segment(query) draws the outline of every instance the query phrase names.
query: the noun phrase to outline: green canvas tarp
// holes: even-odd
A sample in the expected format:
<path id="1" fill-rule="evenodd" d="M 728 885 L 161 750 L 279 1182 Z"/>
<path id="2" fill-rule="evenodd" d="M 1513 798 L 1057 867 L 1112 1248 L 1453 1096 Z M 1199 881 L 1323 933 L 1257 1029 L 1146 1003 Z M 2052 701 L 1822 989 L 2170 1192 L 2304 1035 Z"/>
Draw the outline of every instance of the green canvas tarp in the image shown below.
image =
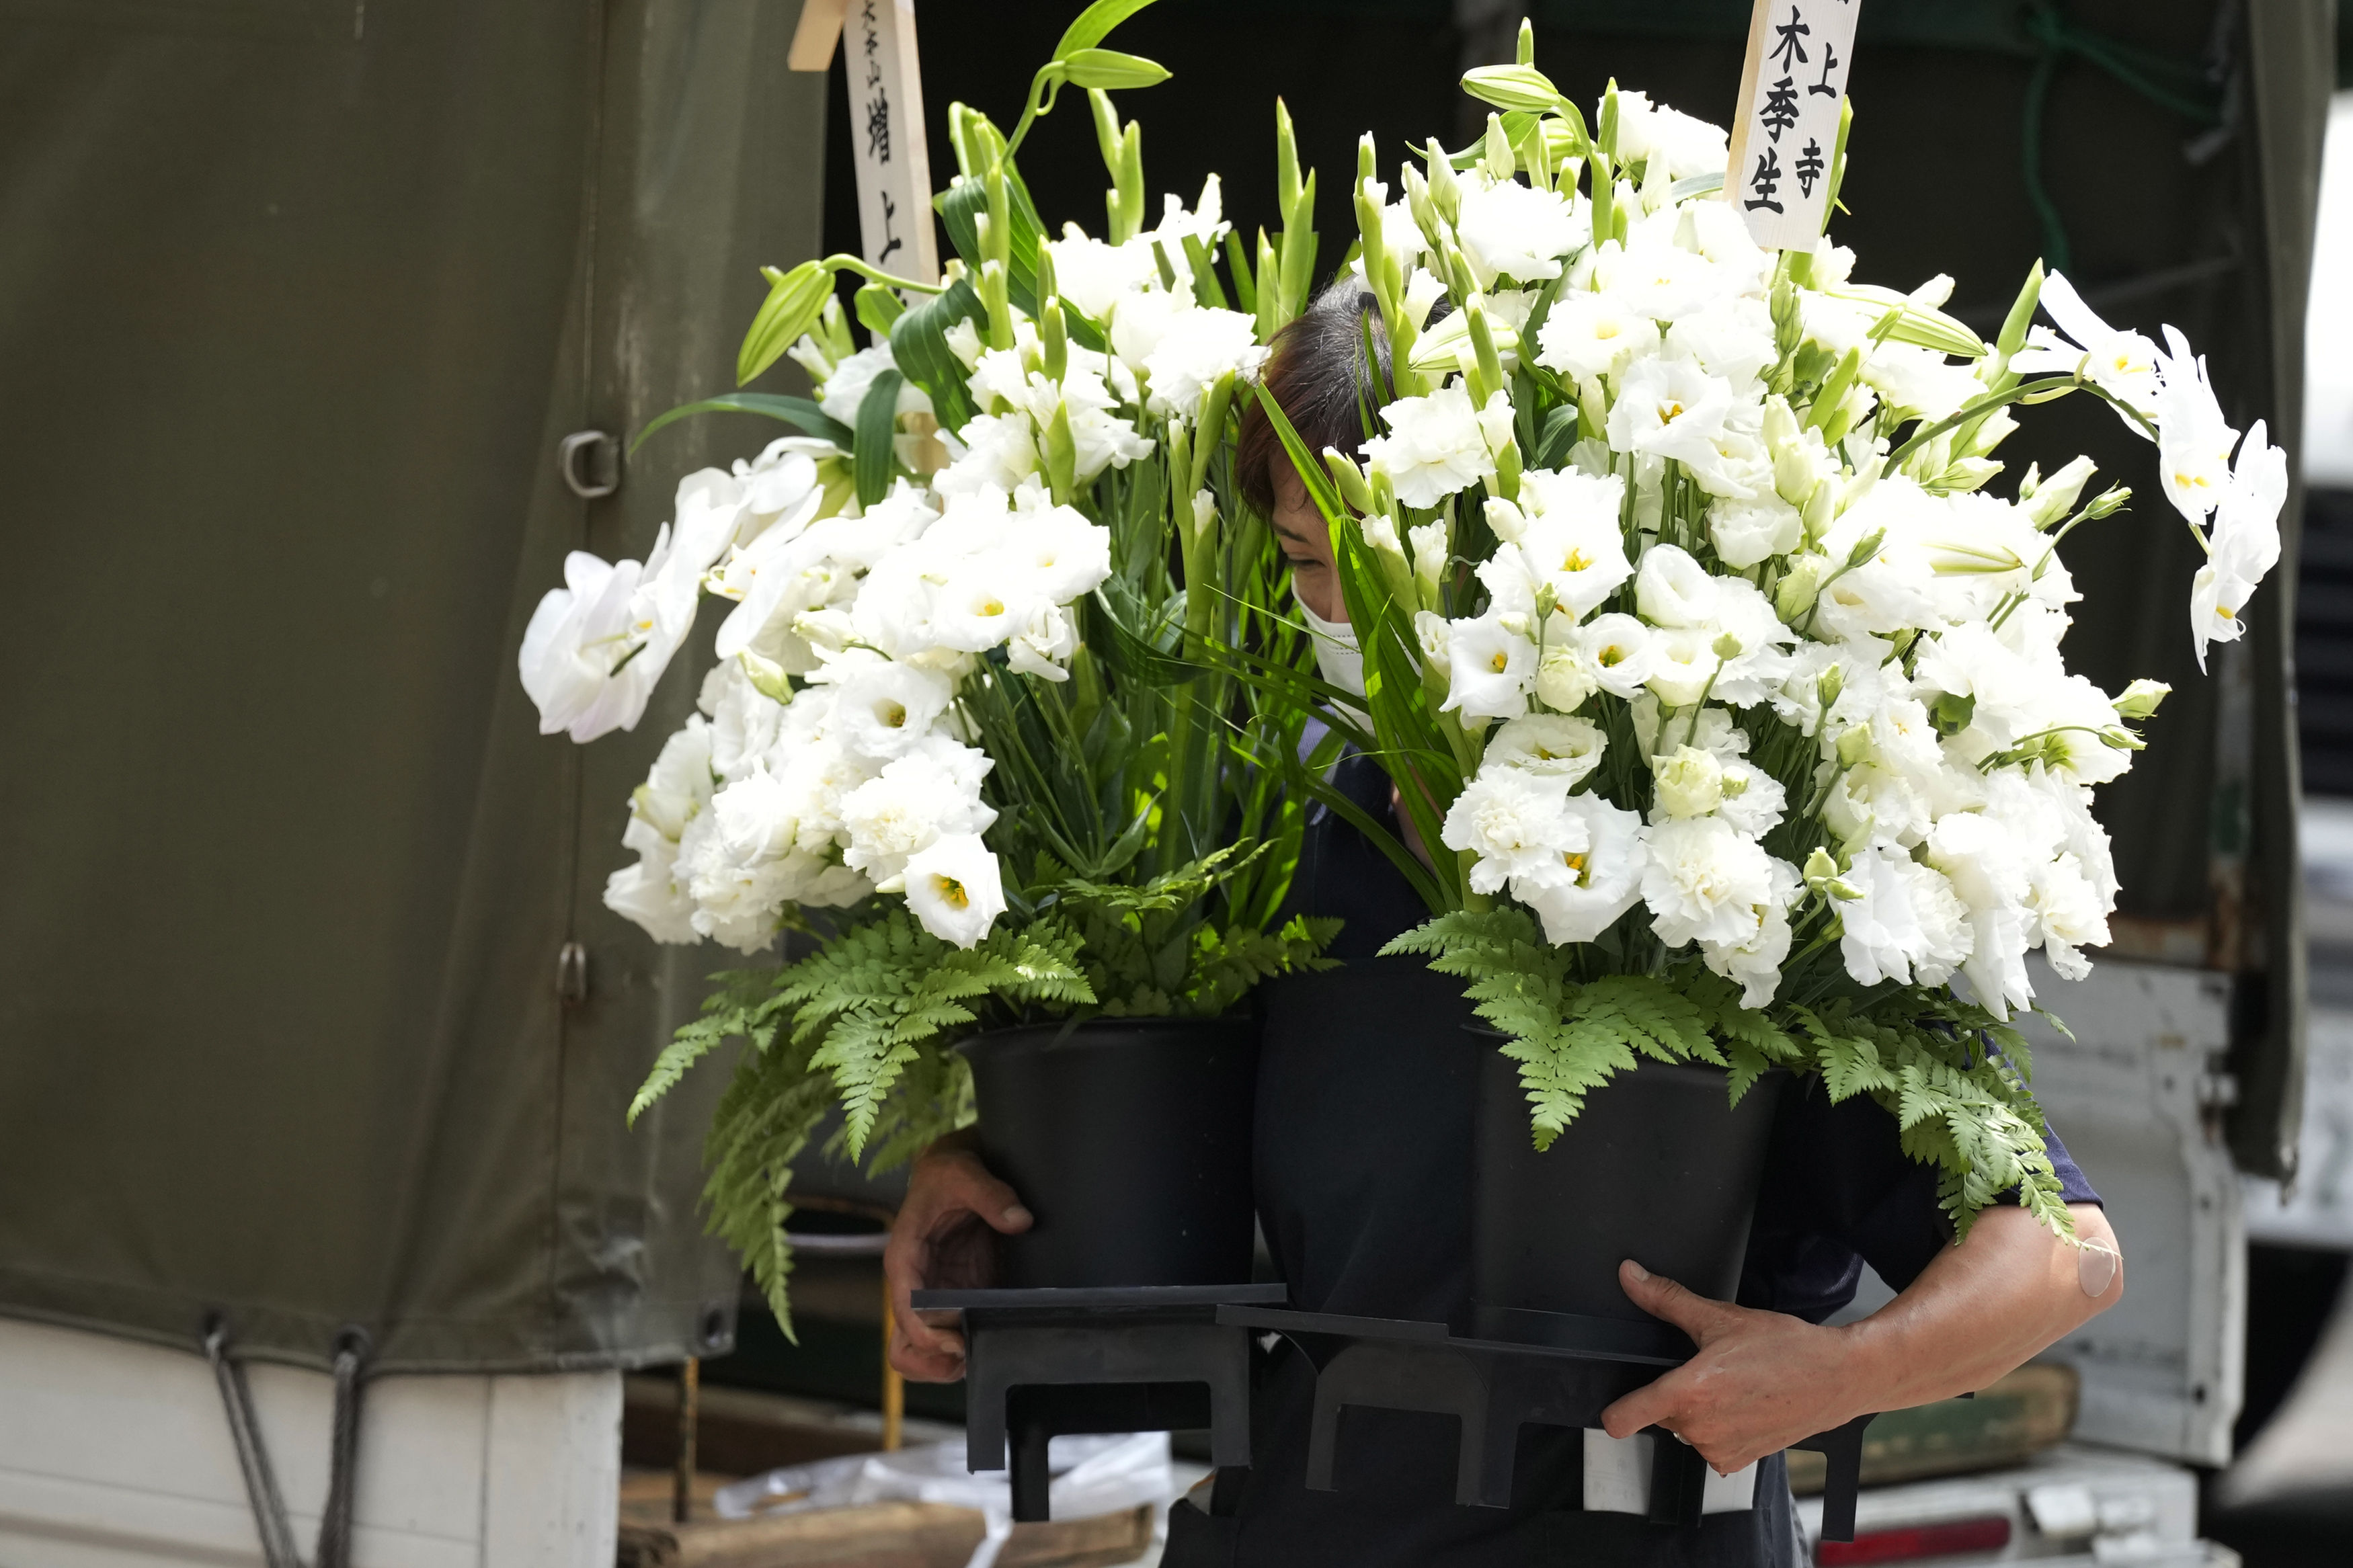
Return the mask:
<path id="1" fill-rule="evenodd" d="M 573 430 L 632 431 L 669 405 L 731 385 L 735 337 L 765 290 L 756 267 L 810 256 L 818 246 L 824 79 L 786 73 L 792 3 L 314 4 L 312 0 L 11 0 L 0 5 L 0 374 L 9 564 L 0 758 L 0 1310 L 191 1346 L 216 1311 L 242 1352 L 323 1364 L 342 1324 L 367 1330 L 379 1370 L 584 1367 L 678 1359 L 732 1335 L 737 1274 L 692 1212 L 712 1074 L 630 1131 L 620 1112 L 660 1040 L 694 1005 L 714 954 L 657 949 L 598 904 L 631 790 L 692 694 L 686 658 L 638 731 L 584 749 L 540 734 L 512 664 L 523 623 L 573 548 L 643 557 L 681 472 L 767 434 L 709 422 L 661 433 L 612 499 L 584 503 L 557 480 L 556 443 Z M 559 1003 L 559 950 L 585 944 L 587 1000 Z"/>

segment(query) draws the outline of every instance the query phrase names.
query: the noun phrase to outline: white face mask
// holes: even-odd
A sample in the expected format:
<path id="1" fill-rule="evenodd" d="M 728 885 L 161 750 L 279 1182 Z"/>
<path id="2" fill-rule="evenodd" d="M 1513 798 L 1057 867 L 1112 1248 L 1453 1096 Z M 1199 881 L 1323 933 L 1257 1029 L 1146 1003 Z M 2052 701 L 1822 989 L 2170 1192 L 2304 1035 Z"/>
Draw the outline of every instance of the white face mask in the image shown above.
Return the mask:
<path id="1" fill-rule="evenodd" d="M 1319 672 L 1325 681 L 1344 691 L 1360 697 L 1365 694 L 1362 651 L 1352 626 L 1347 621 L 1333 622 L 1322 618 L 1293 595 L 1302 616 L 1314 637 Z"/>

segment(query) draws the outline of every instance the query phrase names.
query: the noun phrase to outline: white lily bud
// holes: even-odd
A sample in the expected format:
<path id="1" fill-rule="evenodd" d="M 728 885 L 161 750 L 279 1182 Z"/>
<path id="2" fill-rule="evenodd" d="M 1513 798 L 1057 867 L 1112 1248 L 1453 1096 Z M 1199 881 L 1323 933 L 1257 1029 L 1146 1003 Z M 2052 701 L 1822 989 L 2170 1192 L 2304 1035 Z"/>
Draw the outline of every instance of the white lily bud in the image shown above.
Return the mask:
<path id="1" fill-rule="evenodd" d="M 2039 479 L 2031 490 L 2021 485 L 2021 509 L 2036 529 L 2046 529 L 2067 516 L 2096 468 L 2088 457 L 2079 456 L 2046 479 Z"/>

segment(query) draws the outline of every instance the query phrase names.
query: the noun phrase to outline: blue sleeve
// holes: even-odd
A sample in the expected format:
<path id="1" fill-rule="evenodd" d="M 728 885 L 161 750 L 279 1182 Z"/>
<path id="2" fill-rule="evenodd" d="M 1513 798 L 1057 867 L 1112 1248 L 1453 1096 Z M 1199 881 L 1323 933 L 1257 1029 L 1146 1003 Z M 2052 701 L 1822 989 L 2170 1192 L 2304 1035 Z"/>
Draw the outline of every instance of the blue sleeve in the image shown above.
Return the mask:
<path id="1" fill-rule="evenodd" d="M 1786 1085 L 1778 1109 L 1738 1299 L 1741 1304 L 1820 1321 L 1852 1300 L 1865 1261 L 1894 1289 L 1905 1289 L 1952 1238 L 1950 1225 L 1936 1203 L 1936 1173 L 1903 1153 L 1895 1120 L 1873 1100 L 1860 1094 L 1833 1106 L 1819 1079 L 1808 1075 Z M 2066 1202 L 2100 1202 L 2061 1140 L 2052 1132 L 2045 1142 Z"/>

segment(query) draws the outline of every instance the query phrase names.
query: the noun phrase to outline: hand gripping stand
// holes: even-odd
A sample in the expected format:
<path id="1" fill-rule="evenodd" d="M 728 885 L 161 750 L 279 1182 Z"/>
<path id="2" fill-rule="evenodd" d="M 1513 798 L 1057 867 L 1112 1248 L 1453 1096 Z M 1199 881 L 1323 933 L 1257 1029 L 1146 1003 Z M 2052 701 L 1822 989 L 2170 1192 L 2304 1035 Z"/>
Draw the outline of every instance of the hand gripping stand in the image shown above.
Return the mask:
<path id="1" fill-rule="evenodd" d="M 1218 1309 L 1220 1325 L 1282 1333 L 1308 1356 L 1317 1371 L 1306 1479 L 1309 1488 L 1332 1491 L 1339 1412 L 1351 1405 L 1451 1415 L 1460 1420 L 1456 1503 L 1504 1509 L 1511 1504 L 1518 1430 L 1525 1423 L 1598 1429 L 1604 1408 L 1688 1359 L 1690 1342 L 1666 1328 L 1563 1314 L 1514 1312 L 1512 1327 L 1531 1331 L 1528 1341 L 1455 1337 L 1445 1323 L 1352 1317 L 1235 1304 Z M 1656 1524 L 1696 1525 L 1701 1518 L 1705 1467 L 1697 1451 L 1653 1427 L 1661 1439 L 1654 1446 L 1648 1518 Z M 1823 1540 L 1852 1541 L 1865 1416 L 1794 1445 L 1823 1454 L 1828 1461 L 1822 1522 Z"/>
<path id="2" fill-rule="evenodd" d="M 1286 1287 L 1274 1285 L 1071 1289 L 917 1290 L 912 1305 L 928 1322 L 960 1327 L 965 1338 L 967 1468 L 974 1472 L 1007 1468 L 1009 1442 L 1013 1516 L 1018 1522 L 1049 1519 L 1048 1441 L 1056 1435 L 1209 1428 L 1212 1464 L 1222 1472 L 1250 1464 L 1249 1326 L 1223 1320 L 1222 1311 L 1284 1301 Z"/>

